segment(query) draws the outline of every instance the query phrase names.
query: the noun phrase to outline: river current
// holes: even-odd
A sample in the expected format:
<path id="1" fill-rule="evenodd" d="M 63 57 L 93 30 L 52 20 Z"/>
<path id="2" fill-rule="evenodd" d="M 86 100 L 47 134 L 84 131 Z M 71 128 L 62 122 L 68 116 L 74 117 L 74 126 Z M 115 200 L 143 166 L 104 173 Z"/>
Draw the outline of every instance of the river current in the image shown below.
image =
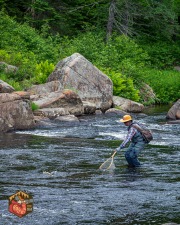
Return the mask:
<path id="1" fill-rule="evenodd" d="M 152 130 L 154 137 L 153 141 L 148 145 L 142 153 L 139 158 L 142 164 L 140 168 L 128 170 L 124 156 L 124 150 L 115 156 L 114 161 L 116 168 L 110 171 L 105 171 L 99 170 L 99 166 L 107 159 L 111 156 L 115 148 L 121 143 L 127 132 L 126 127 L 119 121 L 119 116 L 107 116 L 103 115 L 80 117 L 80 123 L 58 123 L 54 124 L 50 127 L 27 131 L 19 131 L 5 134 L 0 136 L 0 201 L 1 205 L 0 214 L 0 224 L 5 225 L 15 224 L 22 225 L 84 225 L 88 224 L 95 225 L 160 225 L 164 223 L 172 222 L 180 224 L 180 183 L 179 175 L 180 169 L 179 165 L 180 147 L 180 124 L 169 124 L 165 119 L 165 112 L 151 110 L 146 116 L 139 114 L 133 115 L 135 120 L 145 124 Z M 18 217 L 8 211 L 8 197 L 12 195 L 18 190 L 24 191 L 33 195 L 33 212 L 21 218 Z"/>

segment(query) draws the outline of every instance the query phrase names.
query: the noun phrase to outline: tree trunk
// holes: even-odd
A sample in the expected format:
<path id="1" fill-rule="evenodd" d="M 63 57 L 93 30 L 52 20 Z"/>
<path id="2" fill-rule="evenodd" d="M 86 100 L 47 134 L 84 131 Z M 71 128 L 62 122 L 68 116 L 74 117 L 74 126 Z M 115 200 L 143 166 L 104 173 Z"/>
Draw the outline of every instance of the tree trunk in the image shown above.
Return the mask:
<path id="1" fill-rule="evenodd" d="M 129 33 L 129 20 L 130 19 L 129 12 L 128 8 L 129 9 L 128 1 L 125 1 L 125 5 L 124 20 L 124 33 L 127 37 Z"/>
<path id="2" fill-rule="evenodd" d="M 106 41 L 108 41 L 108 40 L 111 36 L 112 35 L 113 27 L 115 19 L 115 14 L 116 0 L 111 0 L 109 9 L 109 13 L 107 26 Z"/>

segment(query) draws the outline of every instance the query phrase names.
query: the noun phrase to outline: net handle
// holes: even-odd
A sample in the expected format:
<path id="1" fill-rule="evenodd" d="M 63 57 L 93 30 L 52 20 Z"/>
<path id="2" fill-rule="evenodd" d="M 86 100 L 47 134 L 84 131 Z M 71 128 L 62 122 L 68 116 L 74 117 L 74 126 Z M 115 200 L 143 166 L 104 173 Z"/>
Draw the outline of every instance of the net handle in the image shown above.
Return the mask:
<path id="1" fill-rule="evenodd" d="M 116 153 L 116 150 L 111 157 L 113 158 Z"/>

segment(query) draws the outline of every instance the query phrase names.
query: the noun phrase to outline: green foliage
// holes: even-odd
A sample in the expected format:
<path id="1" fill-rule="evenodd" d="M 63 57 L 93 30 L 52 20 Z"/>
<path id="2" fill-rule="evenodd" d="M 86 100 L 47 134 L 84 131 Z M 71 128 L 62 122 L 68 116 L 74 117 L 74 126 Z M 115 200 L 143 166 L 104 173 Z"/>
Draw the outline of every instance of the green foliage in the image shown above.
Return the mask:
<path id="1" fill-rule="evenodd" d="M 177 71 L 171 70 L 167 71 L 152 69 L 145 69 L 144 72 L 146 81 L 153 89 L 156 94 L 156 97 L 159 99 L 160 103 L 169 103 L 174 102 L 178 99 L 180 98 L 180 76 L 179 71 Z"/>
<path id="2" fill-rule="evenodd" d="M 179 30 L 179 28 L 177 16 L 173 7 L 174 3 L 174 1 L 164 1 L 150 0 L 144 1 L 144 5 L 142 0 L 138 1 L 142 3 L 139 4 L 143 6 L 141 9 L 142 15 L 135 21 L 140 31 L 142 36 L 143 33 L 146 34 L 146 38 L 148 35 L 150 39 L 151 37 L 151 41 L 153 40 L 157 40 L 161 39 L 165 41 L 168 40 L 172 40 L 172 38 L 178 34 Z"/>
<path id="3" fill-rule="evenodd" d="M 81 54 L 99 68 L 109 69 L 113 71 L 119 72 L 128 77 L 130 77 L 137 83 L 141 78 L 141 74 L 140 72 L 141 68 L 150 64 L 150 59 L 147 53 L 131 39 L 123 35 L 121 36 L 114 35 L 106 44 L 104 41 L 104 33 L 95 33 L 90 31 L 85 33 L 86 34 L 81 34 L 75 38 L 70 40 L 66 37 L 62 43 L 61 41 L 61 57 L 65 57 L 70 55 L 75 52 L 79 52 Z"/>
<path id="4" fill-rule="evenodd" d="M 122 73 L 124 69 L 129 62 L 138 66 L 143 66 L 147 63 L 149 59 L 148 54 L 139 47 L 132 39 L 125 36 L 124 35 L 118 36 L 115 35 L 107 42 L 101 51 L 101 53 L 99 56 L 101 63 L 102 61 L 102 66 L 110 68 L 112 68 L 116 71 L 121 71 Z"/>
<path id="5" fill-rule="evenodd" d="M 179 65 L 180 63 L 180 56 L 179 58 L 180 50 L 180 41 L 174 42 L 166 41 L 160 41 L 154 42 L 153 46 L 150 42 L 146 42 L 148 41 L 144 39 L 140 41 L 140 45 L 142 45 L 142 48 L 148 53 L 151 64 L 154 67 L 161 69 L 172 68 L 173 65 Z"/>
<path id="6" fill-rule="evenodd" d="M 106 35 L 102 28 L 98 30 L 88 20 L 78 25 L 85 30 L 73 38 L 64 37 L 59 34 L 55 35 L 49 35 L 52 24 L 49 20 L 43 22 L 40 26 L 40 31 L 38 32 L 27 24 L 20 24 L 4 13 L 0 11 L 0 60 L 18 67 L 17 72 L 7 72 L 2 65 L 0 68 L 0 78 L 13 86 L 17 90 L 22 90 L 34 84 L 45 83 L 48 76 L 53 70 L 56 63 L 60 60 L 71 55 L 76 52 L 81 54 L 100 69 L 112 79 L 114 86 L 114 94 L 137 101 L 141 101 L 139 94 L 138 88 L 140 88 L 142 82 L 148 83 L 155 91 L 161 103 L 166 103 L 179 98 L 178 74 L 173 71 L 164 71 L 159 69 L 168 69 L 180 63 L 179 58 L 180 48 L 179 41 L 174 42 L 170 41 L 164 41 L 161 37 L 157 35 L 159 41 L 151 42 L 152 38 L 142 37 L 133 39 L 123 35 L 113 34 L 109 40 L 105 42 Z M 35 3 L 43 5 L 43 14 L 46 7 L 50 11 L 49 4 L 40 0 Z M 72 4 L 72 7 L 84 4 L 85 0 L 80 0 Z M 162 11 L 161 5 L 158 5 L 160 11 L 156 11 L 159 18 Z M 89 17 L 82 13 L 81 23 L 85 19 Z M 70 22 L 76 27 L 78 20 L 74 20 Z M 88 4 L 94 4 L 95 0 L 88 0 Z M 28 1 L 27 6 L 32 6 L 32 1 Z M 34 5 L 36 10 L 40 10 L 39 5 Z M 148 2 L 144 1 L 144 7 L 148 7 Z M 96 16 L 95 10 L 89 14 Z M 70 12 L 73 19 L 76 13 Z M 28 21 L 34 23 L 28 16 Z M 100 19 L 107 17 L 100 15 Z M 147 14 L 147 20 L 151 16 Z M 4 0 L 4 5 L 8 5 Z M 152 32 L 154 36 L 154 27 Z M 175 38 L 179 37 L 175 34 Z M 155 20 L 151 22 L 155 23 Z"/>
<path id="7" fill-rule="evenodd" d="M 53 70 L 54 69 L 54 65 L 47 60 L 39 63 L 38 64 L 35 56 L 34 53 L 30 52 L 26 53 L 15 53 L 17 52 L 12 53 L 8 53 L 8 52 L 4 50 L 0 50 L 0 61 L 3 61 L 9 64 L 17 66 L 18 68 L 17 72 L 5 72 L 3 66 L 1 66 L 0 75 L 0 79 L 1 79 L 12 85 L 16 90 L 22 90 L 25 88 L 29 87 L 33 84 L 38 84 L 45 83 L 47 78 Z"/>
<path id="8" fill-rule="evenodd" d="M 57 61 L 56 60 L 58 56 L 58 49 L 56 45 L 55 45 L 50 37 L 46 39 L 42 38 L 37 32 L 37 31 L 26 24 L 19 24 L 12 19 L 1 11 L 0 14 L 0 31 L 1 29 L 0 38 L 0 49 L 3 49 L 9 52 L 32 53 L 36 56 L 37 61 L 48 60 L 51 62 Z"/>
<path id="9" fill-rule="evenodd" d="M 46 62 L 42 62 L 38 64 L 36 64 L 35 75 L 35 82 L 38 84 L 44 83 L 46 82 L 47 78 L 50 74 L 51 73 L 52 73 L 55 67 L 51 62 L 50 64 L 48 60 L 44 61 Z"/>
<path id="10" fill-rule="evenodd" d="M 10 56 L 7 51 L 6 51 L 2 49 L 0 49 L 0 61 L 6 61 L 8 63 L 10 60 Z"/>
<path id="11" fill-rule="evenodd" d="M 10 85 L 17 91 L 19 91 L 23 90 L 23 88 L 19 82 L 17 82 L 12 79 L 6 79 L 8 80 L 3 80 L 5 81 Z"/>
<path id="12" fill-rule="evenodd" d="M 39 109 L 39 106 L 37 105 L 33 102 L 31 102 L 31 107 L 32 111 L 34 111 Z"/>
<path id="13" fill-rule="evenodd" d="M 14 88 L 18 90 L 23 88 L 28 87 L 35 83 L 37 84 L 45 82 L 48 75 L 53 71 L 54 67 L 52 62 L 56 62 L 58 57 L 57 38 L 53 38 L 53 39 L 49 36 L 45 38 L 41 37 L 35 30 L 26 24 L 19 24 L 11 18 L 2 12 L 0 12 L 0 27 L 1 31 L 0 36 L 0 61 L 3 61 L 7 63 L 18 67 L 17 73 L 5 73 L 5 79 L 9 84 L 9 82 L 13 83 Z M 0 76 L 4 76 L 1 72 Z"/>
<path id="14" fill-rule="evenodd" d="M 23 90 L 23 89 L 19 82 L 17 82 L 14 80 L 9 78 L 7 73 L 4 72 L 4 69 L 3 71 L 1 66 L 0 71 L 0 79 L 12 86 L 16 91 L 18 91 Z"/>
<path id="15" fill-rule="evenodd" d="M 131 78 L 127 78 L 120 73 L 117 73 L 113 71 L 107 71 L 109 70 L 105 71 L 104 70 L 111 80 L 112 80 L 113 84 L 113 95 L 118 96 L 124 97 L 135 101 L 139 101 L 140 99 L 139 92 L 135 87 Z"/>
<path id="16" fill-rule="evenodd" d="M 100 28 L 107 21 L 108 5 L 109 5 L 107 1 L 103 1 L 99 4 L 96 0 L 79 0 L 75 1 L 69 0 L 63 0 L 59 1 L 57 0 L 53 1 L 47 0 L 25 0 L 27 1 L 19 0 L 0 0 L 0 8 L 4 8 L 10 17 L 15 17 L 16 21 L 21 23 L 26 22 L 36 29 L 41 30 L 43 26 L 48 25 L 49 27 L 49 33 L 54 34 L 60 33 L 62 36 L 67 35 L 73 36 L 82 31 L 85 26 L 95 26 Z"/>
<path id="17" fill-rule="evenodd" d="M 9 15 L 15 18 L 19 23 L 26 22 L 40 31 L 44 25 L 49 25 L 49 33 L 55 34 L 59 33 L 62 36 L 66 35 L 73 36 L 85 31 L 86 26 L 91 27 L 95 30 L 106 30 L 109 12 L 113 11 L 114 18 L 112 18 L 113 22 L 113 31 L 117 31 L 121 34 L 126 34 L 132 37 L 139 35 L 145 34 L 151 37 L 155 40 L 160 38 L 169 39 L 178 34 L 178 30 L 179 0 L 168 1 L 168 0 L 161 1 L 153 0 L 118 0 L 114 1 L 106 0 L 78 0 L 74 1 L 70 0 L 53 1 L 49 0 L 25 0 L 27 1 L 19 0 L 0 0 L 0 8 L 4 8 Z M 111 2 L 114 6 L 110 9 Z"/>
<path id="18" fill-rule="evenodd" d="M 86 58 L 92 62 L 92 63 L 96 62 L 101 52 L 105 45 L 104 40 L 103 41 L 104 34 L 100 32 L 98 33 L 90 31 L 85 33 L 80 34 L 76 37 L 72 39 L 69 39 L 67 36 L 62 38 L 61 39 L 60 54 L 60 58 L 63 58 L 69 56 L 74 53 L 77 52 L 81 54 Z"/>
<path id="19" fill-rule="evenodd" d="M 106 44 L 103 40 L 103 33 L 99 33 L 87 32 L 88 33 L 82 34 L 75 38 L 70 40 L 66 37 L 62 43 L 61 56 L 70 55 L 75 52 L 79 52 L 88 59 L 101 70 L 110 77 L 113 82 L 114 88 L 113 86 L 114 95 L 116 95 L 131 99 L 135 101 L 141 101 L 138 90 L 141 86 L 142 82 L 149 83 L 157 95 L 160 103 L 167 103 L 173 101 L 178 97 L 178 89 L 177 84 L 168 74 L 172 72 L 161 71 L 154 69 L 147 69 L 151 67 L 156 67 L 158 68 L 172 65 L 173 63 L 178 62 L 179 47 L 174 44 L 174 46 L 169 42 L 156 42 L 153 46 L 148 43 L 145 46 L 141 41 L 139 45 L 131 39 L 124 36 L 113 36 Z M 178 74 L 172 71 L 173 75 L 176 77 Z M 152 100 L 146 104 L 154 103 L 154 100 Z M 154 79 L 156 75 L 158 77 Z M 156 82 L 152 81 L 156 80 Z"/>
<path id="20" fill-rule="evenodd" d="M 135 65 L 140 67 L 144 66 L 149 63 L 149 57 L 147 53 L 130 38 L 123 35 L 121 36 L 114 35 L 106 44 L 104 41 L 104 33 L 98 33 L 90 31 L 85 33 L 80 34 L 75 38 L 70 40 L 66 37 L 63 42 L 60 43 L 62 48 L 60 52 L 62 56 L 68 56 L 75 52 L 79 52 L 81 54 L 93 63 L 99 66 L 106 68 L 111 68 L 115 71 L 122 71 L 126 66 L 130 62 Z"/>

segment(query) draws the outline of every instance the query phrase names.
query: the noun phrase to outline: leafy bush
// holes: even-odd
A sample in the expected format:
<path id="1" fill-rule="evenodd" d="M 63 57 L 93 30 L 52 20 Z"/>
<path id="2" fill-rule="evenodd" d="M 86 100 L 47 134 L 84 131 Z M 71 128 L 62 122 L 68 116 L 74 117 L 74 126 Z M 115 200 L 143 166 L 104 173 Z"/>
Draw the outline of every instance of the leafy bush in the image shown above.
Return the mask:
<path id="1" fill-rule="evenodd" d="M 14 88 L 18 90 L 24 88 L 24 84 L 26 88 L 35 83 L 37 84 L 45 82 L 48 75 L 53 71 L 54 67 L 53 62 L 57 62 L 58 56 L 57 39 L 55 38 L 53 39 L 49 36 L 45 39 L 38 34 L 35 29 L 32 28 L 26 24 L 19 24 L 11 18 L 2 12 L 0 12 L 0 31 L 1 29 L 0 38 L 0 61 L 3 61 L 7 63 L 18 67 L 17 73 L 5 73 L 1 70 L 0 77 L 3 77 L 4 81 L 13 84 Z"/>
<path id="2" fill-rule="evenodd" d="M 39 106 L 37 105 L 33 102 L 31 102 L 31 107 L 32 111 L 34 111 L 39 109 Z"/>
<path id="3" fill-rule="evenodd" d="M 70 41 L 67 37 L 62 41 L 61 46 L 62 48 L 60 52 L 61 58 L 68 56 L 76 52 L 80 53 L 94 64 L 99 67 L 110 68 L 114 71 L 123 73 L 123 70 L 126 66 L 126 61 L 130 62 L 135 65 L 141 67 L 149 64 L 149 57 L 147 53 L 141 48 L 131 39 L 123 35 L 121 36 L 113 36 L 106 44 L 104 41 L 104 33 L 98 33 L 89 32 L 81 34 Z"/>
<path id="4" fill-rule="evenodd" d="M 103 48 L 104 48 L 105 44 L 104 45 L 103 35 L 100 31 L 100 33 L 86 32 L 88 33 L 83 33 L 78 35 L 78 36 L 73 39 L 68 39 L 70 38 L 66 37 L 61 38 L 60 53 L 60 57 L 61 59 L 65 57 L 67 57 L 76 52 L 80 53 L 81 54 L 86 58 L 93 63 L 95 63 L 100 55 Z"/>
<path id="5" fill-rule="evenodd" d="M 148 83 L 152 87 L 161 103 L 168 103 L 180 98 L 179 87 L 179 73 L 172 70 L 164 71 L 159 69 L 172 68 L 172 66 L 180 64 L 179 57 L 180 48 L 177 43 L 160 41 L 153 43 L 153 45 L 146 40 L 136 41 L 122 35 L 121 36 L 114 34 L 107 43 L 104 41 L 105 33 L 88 31 L 85 33 L 81 33 L 72 39 L 67 37 L 53 36 L 49 36 L 45 26 L 43 33 L 39 34 L 37 31 L 26 24 L 19 24 L 2 12 L 0 12 L 0 61 L 19 67 L 16 73 L 9 72 L 8 74 L 1 65 L 0 70 L 0 78 L 10 84 L 17 90 L 21 90 L 34 84 L 38 84 L 46 82 L 48 75 L 52 72 L 57 61 L 69 56 L 76 52 L 81 54 L 100 69 L 112 79 L 114 87 L 113 86 L 114 95 L 116 95 L 131 99 L 135 101 L 140 101 L 138 88 L 140 87 L 142 82 Z M 152 67 L 157 69 L 150 69 Z"/>
<path id="6" fill-rule="evenodd" d="M 149 59 L 153 68 L 164 69 L 171 68 L 175 65 L 179 65 L 180 63 L 180 56 L 179 58 L 180 50 L 180 41 L 174 42 L 166 41 L 168 42 L 162 41 L 158 41 L 153 43 L 147 42 L 142 43 L 142 47 L 148 54 L 150 58 Z M 141 41 L 140 44 L 141 46 Z"/>
<path id="7" fill-rule="evenodd" d="M 37 31 L 26 24 L 19 24 L 7 15 L 5 14 L 1 11 L 0 14 L 0 31 L 1 29 L 0 38 L 0 49 L 3 49 L 9 52 L 19 52 L 24 53 L 31 52 L 35 54 L 36 56 L 37 61 L 41 61 L 48 60 L 52 62 L 56 61 L 58 57 L 58 50 L 57 45 L 53 42 L 53 38 L 49 37 L 45 39 L 38 34 Z"/>
<path id="8" fill-rule="evenodd" d="M 0 61 L 3 61 L 9 64 L 11 64 L 17 66 L 18 68 L 17 72 L 11 72 L 7 73 L 3 70 L 3 66 L 1 66 L 0 71 L 0 78 L 10 84 L 17 90 L 23 89 L 29 87 L 33 84 L 38 84 L 45 83 L 47 78 L 53 70 L 54 69 L 54 65 L 47 60 L 43 62 L 37 63 L 34 53 L 30 52 L 26 53 L 14 52 L 10 54 L 6 51 L 4 50 L 0 50 Z"/>
<path id="9" fill-rule="evenodd" d="M 131 78 L 127 78 L 120 73 L 118 73 L 111 71 L 105 70 L 107 71 L 104 71 L 112 81 L 113 83 L 113 95 L 118 96 L 119 96 L 130 99 L 135 101 L 139 101 L 140 99 L 139 92 L 135 87 Z"/>
<path id="10" fill-rule="evenodd" d="M 46 82 L 47 78 L 54 69 L 55 66 L 47 60 L 44 62 L 42 62 L 38 64 L 36 64 L 35 75 L 35 83 L 39 84 L 44 83 Z"/>
<path id="11" fill-rule="evenodd" d="M 102 65 L 101 66 L 112 68 L 115 71 L 119 71 L 123 74 L 123 69 L 126 68 L 126 62 L 133 64 L 137 66 L 141 66 L 141 67 L 147 64 L 149 59 L 148 54 L 144 51 L 131 39 L 123 35 L 119 36 L 116 36 L 111 38 L 103 48 L 101 54 L 99 55 L 100 61 Z"/>
<path id="12" fill-rule="evenodd" d="M 159 99 L 160 103 L 169 103 L 174 102 L 178 99 L 180 98 L 180 76 L 178 71 L 175 71 L 171 70 L 167 71 L 152 69 L 145 69 L 144 74 L 145 72 L 145 78 L 147 82 L 153 89 L 156 94 L 156 97 Z"/>

